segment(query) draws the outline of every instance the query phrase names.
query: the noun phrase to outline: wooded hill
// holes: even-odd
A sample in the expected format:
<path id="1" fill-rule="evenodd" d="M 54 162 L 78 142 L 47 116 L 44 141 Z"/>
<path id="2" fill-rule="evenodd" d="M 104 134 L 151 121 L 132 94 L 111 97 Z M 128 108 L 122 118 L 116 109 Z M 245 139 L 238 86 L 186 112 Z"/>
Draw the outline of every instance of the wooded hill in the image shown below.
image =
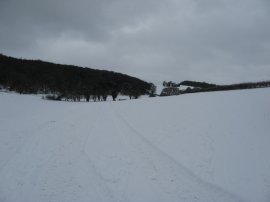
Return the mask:
<path id="1" fill-rule="evenodd" d="M 91 97 L 95 100 L 106 100 L 107 96 L 110 95 L 115 99 L 119 93 L 130 96 L 130 98 L 136 98 L 141 95 L 146 94 L 151 94 L 151 89 L 154 85 L 133 77 L 123 74 L 110 71 L 86 68 L 70 65 L 63 65 L 37 60 L 18 59 L 0 54 L 0 84 L 4 88 L 21 93 L 37 93 L 54 94 L 56 95 L 55 99 L 71 99 L 75 101 L 84 98 L 88 101 Z"/>

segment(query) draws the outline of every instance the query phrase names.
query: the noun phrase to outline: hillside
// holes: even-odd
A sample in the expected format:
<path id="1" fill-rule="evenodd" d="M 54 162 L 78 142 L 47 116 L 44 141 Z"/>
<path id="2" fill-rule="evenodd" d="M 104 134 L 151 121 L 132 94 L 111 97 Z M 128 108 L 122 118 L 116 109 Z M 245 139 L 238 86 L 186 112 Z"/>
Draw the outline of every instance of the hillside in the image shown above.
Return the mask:
<path id="1" fill-rule="evenodd" d="M 76 201 L 104 201 L 109 202 L 116 201 L 175 202 L 173 201 L 226 202 L 246 201 L 255 202 L 268 202 L 270 198 L 270 161 L 269 156 L 270 109 L 269 105 L 270 95 L 270 88 L 249 90 L 187 94 L 182 96 L 142 99 L 130 101 L 89 103 L 85 102 L 55 102 L 44 100 L 34 95 L 22 95 L 0 92 L 0 202 L 37 201 L 41 202 Z"/>
<path id="2" fill-rule="evenodd" d="M 18 59 L 0 54 L 0 86 L 21 93 L 49 93 L 56 94 L 61 98 L 73 99 L 74 101 L 83 98 L 89 100 L 90 96 L 101 97 L 106 100 L 107 96 L 110 95 L 114 96 L 120 93 L 134 97 L 149 93 L 151 86 L 151 84 L 134 77 L 119 73 L 103 70 L 99 70 L 68 65 L 63 65 L 46 62 L 38 60 L 34 60 Z"/>

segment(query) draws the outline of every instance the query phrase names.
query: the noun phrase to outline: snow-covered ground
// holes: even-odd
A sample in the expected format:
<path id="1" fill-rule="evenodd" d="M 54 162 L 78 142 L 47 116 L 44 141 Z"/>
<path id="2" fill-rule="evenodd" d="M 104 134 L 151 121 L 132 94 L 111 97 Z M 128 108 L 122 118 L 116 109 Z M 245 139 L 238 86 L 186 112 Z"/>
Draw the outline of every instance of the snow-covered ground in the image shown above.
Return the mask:
<path id="1" fill-rule="evenodd" d="M 160 95 L 163 89 L 164 88 L 162 84 L 156 84 L 156 94 L 159 95 Z"/>
<path id="2" fill-rule="evenodd" d="M 170 202 L 174 201 L 227 202 L 233 201 L 270 202 L 270 88 L 249 90 L 190 94 L 178 96 L 114 102 L 86 103 L 62 102 L 42 100 L 37 96 L 18 94 L 0 92 L 0 202 L 65 201 L 96 201 L 121 201 Z"/>

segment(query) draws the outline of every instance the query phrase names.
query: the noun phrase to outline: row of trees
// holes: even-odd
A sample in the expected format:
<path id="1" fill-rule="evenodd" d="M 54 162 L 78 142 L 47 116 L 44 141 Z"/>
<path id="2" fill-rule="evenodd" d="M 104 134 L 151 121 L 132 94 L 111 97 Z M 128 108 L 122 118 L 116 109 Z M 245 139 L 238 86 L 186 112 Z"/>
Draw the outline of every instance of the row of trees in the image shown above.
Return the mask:
<path id="1" fill-rule="evenodd" d="M 83 98 L 88 101 L 92 99 L 96 101 L 106 100 L 108 96 L 112 96 L 113 100 L 115 100 L 118 94 L 128 95 L 130 98 L 137 98 L 141 95 L 148 94 L 154 94 L 153 90 L 155 86 L 151 84 L 134 77 L 119 73 L 111 72 L 113 71 L 98 70 L 68 65 L 62 65 L 36 60 L 32 60 L 18 59 L 1 55 L 0 56 L 0 85 L 11 90 L 21 93 L 35 93 L 54 94 L 50 98 L 78 101 Z"/>
<path id="2" fill-rule="evenodd" d="M 176 83 L 171 81 L 167 82 L 168 81 L 163 81 L 163 87 L 180 87 L 181 85 L 185 86 L 189 86 L 201 88 L 207 88 L 216 87 L 217 85 L 204 82 L 200 82 L 185 80 L 187 81 L 183 81 L 179 83 Z"/>

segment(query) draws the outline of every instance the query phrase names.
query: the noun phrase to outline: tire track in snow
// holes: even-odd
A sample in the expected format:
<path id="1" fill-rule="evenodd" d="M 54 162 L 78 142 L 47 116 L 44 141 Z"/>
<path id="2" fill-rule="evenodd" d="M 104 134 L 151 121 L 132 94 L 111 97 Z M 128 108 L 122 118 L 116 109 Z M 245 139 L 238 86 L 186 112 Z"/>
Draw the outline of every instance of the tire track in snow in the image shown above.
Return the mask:
<path id="1" fill-rule="evenodd" d="M 119 114 L 114 111 L 115 114 L 114 117 L 118 117 L 117 123 L 119 128 L 125 131 L 125 134 L 128 134 L 129 143 L 135 149 L 137 154 L 140 158 L 138 162 L 145 165 L 143 172 L 147 173 L 148 181 L 152 181 L 152 186 L 151 191 L 155 190 L 155 194 L 157 194 L 159 198 L 159 201 L 188 201 L 186 196 L 182 196 L 183 194 L 176 190 L 175 186 L 171 187 L 173 186 L 169 185 L 174 183 L 174 179 L 176 176 L 167 177 L 167 173 L 170 169 L 162 170 L 166 172 L 163 174 L 161 170 L 162 168 L 160 159 L 158 159 L 159 163 L 152 158 L 157 154 L 150 151 L 152 146 L 146 145 L 140 140 L 136 137 L 137 135 L 133 128 L 128 125 L 123 117 Z M 192 201 L 196 201 L 194 197 L 189 197 Z"/>
<path id="2" fill-rule="evenodd" d="M 156 176 L 155 179 L 159 179 L 157 183 L 158 183 L 161 188 L 161 191 L 165 191 L 169 194 L 174 195 L 172 200 L 178 201 L 181 199 L 180 201 L 245 201 L 237 196 L 228 192 L 217 186 L 204 181 L 196 175 L 191 171 L 182 165 L 170 156 L 153 144 L 134 128 L 130 124 L 127 120 L 114 109 L 115 114 L 115 118 L 118 119 L 119 128 L 125 128 L 131 132 L 127 132 L 134 145 L 139 149 L 143 156 L 149 163 L 152 167 L 154 175 Z"/>
<path id="3" fill-rule="evenodd" d="M 87 142 L 89 141 L 91 134 L 92 133 L 100 126 L 99 124 L 101 120 L 101 116 L 102 116 L 104 111 L 103 108 L 101 112 L 100 110 L 99 113 L 91 129 L 88 133 L 86 140 L 84 142 L 82 153 L 86 160 L 90 165 L 91 169 L 93 173 L 97 179 L 97 185 L 99 185 L 104 191 L 104 192 L 108 197 L 109 201 L 116 201 L 113 193 L 107 185 L 103 178 L 101 174 L 98 170 L 96 166 L 92 160 L 91 161 L 91 156 L 87 154 L 86 150 Z M 98 109 L 101 110 L 101 109 L 102 108 Z"/>
<path id="4" fill-rule="evenodd" d="M 85 153 L 89 158 L 93 158 L 92 161 L 95 166 L 96 173 L 99 177 L 101 181 L 103 181 L 110 190 L 112 194 L 115 201 L 122 202 L 129 201 L 126 192 L 129 186 L 129 181 L 132 174 L 131 170 L 133 167 L 133 159 L 130 151 L 124 136 L 119 129 L 115 123 L 114 120 L 111 109 L 106 105 L 103 111 L 102 115 L 104 116 L 101 120 L 102 122 L 93 129 L 92 134 L 89 138 Z M 99 147 L 93 149 L 94 146 Z"/>
<path id="5" fill-rule="evenodd" d="M 148 157 L 144 150 L 141 147 L 142 145 L 138 143 L 131 138 L 130 137 L 130 129 L 126 130 L 125 123 L 123 126 L 123 120 L 118 118 L 121 116 L 119 114 L 115 112 L 115 109 L 109 109 L 112 113 L 111 117 L 114 121 L 115 125 L 118 129 L 125 139 L 127 144 L 132 148 L 132 152 L 129 152 L 133 157 L 136 164 L 139 164 L 140 170 L 139 169 L 140 175 L 144 175 L 148 176 L 144 179 L 145 183 L 148 183 L 147 192 L 152 192 L 157 195 L 157 199 L 154 201 L 171 201 L 163 194 L 164 188 L 160 189 L 156 182 L 158 178 L 156 173 L 158 169 L 152 161 Z"/>
<path id="6" fill-rule="evenodd" d="M 129 186 L 130 180 L 132 174 L 131 170 L 131 166 L 126 166 L 125 169 L 125 178 L 121 180 L 123 181 L 122 184 L 121 189 L 118 194 L 118 201 L 120 202 L 124 202 L 128 201 L 128 197 L 126 194 L 127 190 Z M 127 144 L 128 142 L 121 132 L 120 128 L 118 126 L 113 118 L 112 109 L 107 107 L 108 111 L 109 112 L 111 117 L 114 124 L 113 125 L 114 129 L 116 130 L 118 135 L 121 135 L 121 139 L 123 140 L 123 144 Z M 127 165 L 132 165 L 134 160 L 130 160 L 132 159 L 132 157 L 131 153 L 128 148 L 126 149 L 127 155 L 127 159 L 125 159 Z"/>

